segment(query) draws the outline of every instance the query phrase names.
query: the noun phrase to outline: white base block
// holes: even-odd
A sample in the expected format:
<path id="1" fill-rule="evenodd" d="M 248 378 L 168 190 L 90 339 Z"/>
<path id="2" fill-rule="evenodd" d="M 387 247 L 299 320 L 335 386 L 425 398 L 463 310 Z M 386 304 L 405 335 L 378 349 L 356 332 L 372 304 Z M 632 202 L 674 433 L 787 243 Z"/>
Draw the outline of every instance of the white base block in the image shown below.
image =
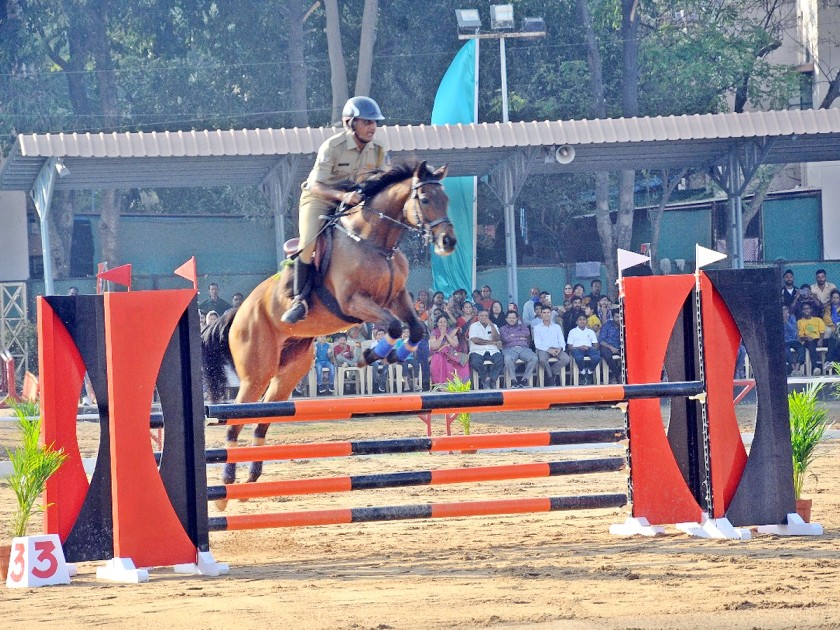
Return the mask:
<path id="1" fill-rule="evenodd" d="M 29 588 L 70 583 L 70 575 L 58 534 L 45 534 L 32 536 L 16 537 L 12 539 L 9 570 L 5 584 L 10 588 Z"/>
<path id="2" fill-rule="evenodd" d="M 691 536 L 703 538 L 741 540 L 751 540 L 751 531 L 747 528 L 737 528 L 732 526 L 728 519 L 724 518 L 716 519 L 710 519 L 704 514 L 701 523 L 679 523 L 675 525 L 677 529 Z"/>
<path id="3" fill-rule="evenodd" d="M 77 575 L 77 568 L 76 564 L 71 563 L 67 563 L 66 566 L 68 573 L 69 577 L 73 577 Z"/>
<path id="4" fill-rule="evenodd" d="M 662 526 L 651 526 L 646 518 L 642 517 L 634 518 L 629 516 L 623 524 L 615 524 L 611 525 L 609 530 L 610 534 L 621 536 L 643 536 L 652 537 L 657 535 L 664 534 L 665 530 Z"/>
<path id="5" fill-rule="evenodd" d="M 180 574 L 212 576 L 227 575 L 229 572 L 229 565 L 225 563 L 219 563 L 215 561 L 212 552 L 197 552 L 197 563 L 178 564 L 174 565 L 174 572 Z"/>
<path id="6" fill-rule="evenodd" d="M 765 534 L 773 534 L 781 536 L 817 536 L 823 534 L 823 525 L 816 523 L 805 523 L 799 515 L 795 513 L 787 514 L 787 524 L 783 525 L 766 525 L 757 527 L 757 532 Z"/>
<path id="7" fill-rule="evenodd" d="M 137 569 L 131 559 L 127 558 L 116 558 L 107 561 L 105 566 L 97 568 L 96 578 L 115 582 L 128 583 L 136 583 L 147 582 L 149 579 L 148 571 L 143 569 Z"/>

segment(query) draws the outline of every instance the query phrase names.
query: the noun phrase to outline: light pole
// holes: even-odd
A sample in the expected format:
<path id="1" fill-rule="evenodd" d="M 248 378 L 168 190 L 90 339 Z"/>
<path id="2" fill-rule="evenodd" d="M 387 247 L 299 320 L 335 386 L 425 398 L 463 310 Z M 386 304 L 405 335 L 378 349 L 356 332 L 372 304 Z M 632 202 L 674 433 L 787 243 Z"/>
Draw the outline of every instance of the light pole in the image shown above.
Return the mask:
<path id="1" fill-rule="evenodd" d="M 545 24 L 543 18 L 523 18 L 521 31 L 515 31 L 513 4 L 491 5 L 491 32 L 481 32 L 481 20 L 477 9 L 464 9 L 456 10 L 460 40 L 476 39 L 476 80 L 475 119 L 478 123 L 478 45 L 482 39 L 499 39 L 502 107 L 502 123 L 509 123 L 509 113 L 505 40 L 509 38 L 528 39 L 537 39 L 545 37 Z M 508 301 L 518 303 L 516 235 L 514 208 L 514 175 L 508 163 L 503 172 L 503 186 L 501 198 L 504 218 L 508 285 Z"/>

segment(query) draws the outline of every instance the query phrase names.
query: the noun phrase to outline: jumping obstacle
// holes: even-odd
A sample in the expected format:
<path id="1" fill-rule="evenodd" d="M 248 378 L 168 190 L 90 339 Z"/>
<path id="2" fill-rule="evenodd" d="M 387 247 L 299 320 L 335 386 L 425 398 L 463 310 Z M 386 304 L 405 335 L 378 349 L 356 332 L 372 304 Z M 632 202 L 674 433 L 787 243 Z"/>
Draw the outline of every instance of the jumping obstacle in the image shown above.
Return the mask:
<path id="1" fill-rule="evenodd" d="M 209 556 L 209 532 L 221 529 L 530 512 L 630 504 L 632 518 L 658 525 L 693 522 L 710 536 L 724 530 L 715 524 L 764 525 L 783 533 L 797 533 L 787 516 L 794 511 L 791 457 L 783 372 L 773 369 L 783 363 L 783 333 L 778 318 L 776 277 L 773 270 L 707 272 L 694 276 L 625 278 L 622 295 L 625 385 L 286 402 L 265 406 L 209 406 L 208 413 L 226 423 L 301 421 L 454 411 L 538 410 L 573 404 L 618 403 L 625 412 L 626 429 L 612 434 L 628 440 L 629 494 L 586 497 L 552 497 L 383 507 L 208 518 L 207 456 L 229 462 L 374 452 L 499 448 L 513 437 L 484 436 L 335 443 L 331 445 L 284 445 L 205 451 L 195 290 L 142 292 L 38 299 L 45 437 L 70 454 L 68 462 L 47 486 L 46 529 L 60 535 L 69 561 L 112 558 L 115 566 L 188 564 L 181 569 L 210 574 L 224 572 Z M 89 485 L 80 467 L 75 435 L 75 405 L 85 368 L 91 373 L 94 391 L 100 403 L 102 437 L 96 469 Z M 759 416 L 749 457 L 742 445 L 732 402 L 732 376 L 741 336 L 754 363 Z M 293 480 L 283 491 L 338 485 L 351 488 L 373 484 L 444 479 L 454 471 L 404 472 L 405 477 L 367 476 L 327 480 Z M 148 445 L 149 409 L 156 383 L 160 395 L 166 436 L 158 467 Z M 496 467 L 497 471 L 465 470 L 462 483 L 473 483 L 482 473 L 498 479 L 520 478 L 526 468 Z M 516 434 L 523 444 L 550 445 L 556 431 L 538 435 Z M 672 397 L 669 431 L 663 429 L 660 398 Z M 255 497 L 271 489 L 265 484 L 251 484 Z M 212 490 L 232 499 L 237 489 Z M 747 291 L 758 298 L 745 305 L 742 297 Z M 658 383 L 664 365 L 670 382 Z"/>

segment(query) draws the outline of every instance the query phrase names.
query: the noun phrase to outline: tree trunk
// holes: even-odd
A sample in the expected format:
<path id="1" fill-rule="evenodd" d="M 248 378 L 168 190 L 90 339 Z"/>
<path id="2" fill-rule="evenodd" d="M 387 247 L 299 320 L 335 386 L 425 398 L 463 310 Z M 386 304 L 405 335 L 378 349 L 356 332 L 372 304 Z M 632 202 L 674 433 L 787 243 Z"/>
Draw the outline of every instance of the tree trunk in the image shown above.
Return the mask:
<path id="1" fill-rule="evenodd" d="M 104 127 L 109 130 L 117 130 L 119 112 L 116 79 L 107 31 L 110 0 L 99 0 L 92 5 L 91 18 L 93 22 L 91 49 L 95 63 L 98 92 Z M 105 190 L 102 196 L 100 231 L 101 255 L 110 267 L 118 265 L 119 257 L 118 239 L 120 216 L 119 192 L 115 190 Z"/>
<path id="2" fill-rule="evenodd" d="M 830 80 L 828 89 L 825 96 L 820 104 L 819 109 L 827 109 L 831 107 L 833 103 L 840 95 L 840 70 L 838 70 L 833 79 Z"/>
<path id="3" fill-rule="evenodd" d="M 638 60 L 639 47 L 638 30 L 640 21 L 638 0 L 622 0 L 622 20 L 621 31 L 623 52 L 622 57 L 622 112 L 624 117 L 629 118 L 638 116 L 638 79 L 639 75 Z M 629 250 L 632 242 L 634 211 L 635 213 L 635 170 L 625 170 L 620 173 L 619 184 L 618 212 L 615 226 L 614 247 Z"/>
<path id="4" fill-rule="evenodd" d="M 340 121 L 342 109 L 349 96 L 346 70 L 340 32 L 340 19 L 336 0 L 324 0 L 326 15 L 326 28 L 330 66 L 332 94 L 332 122 Z"/>
<path id="5" fill-rule="evenodd" d="M 684 168 L 672 179 L 669 178 L 669 172 L 666 168 L 662 171 L 663 193 L 656 208 L 650 210 L 648 216 L 651 227 L 651 235 L 650 248 L 651 266 L 656 274 L 659 270 L 659 244 L 661 232 L 661 222 L 666 207 L 669 202 L 672 193 L 681 179 L 685 176 L 688 169 Z"/>
<path id="6" fill-rule="evenodd" d="M 291 123 L 294 127 L 304 128 L 309 126 L 308 115 L 307 86 L 307 77 L 304 53 L 304 37 L 303 20 L 305 11 L 304 0 L 288 0 L 289 27 L 288 54 L 290 62 L 290 79 L 292 112 Z"/>
<path id="7" fill-rule="evenodd" d="M 605 172 L 596 172 L 594 176 L 595 184 L 595 209 L 596 225 L 607 275 L 607 286 L 610 290 L 615 287 L 617 273 L 614 229 L 610 214 L 609 201 L 609 174 Z M 586 0 L 577 0 L 578 13 L 584 29 L 590 78 L 590 110 L 593 118 L 606 118 L 605 92 L 604 88 L 601 57 L 596 38 L 590 12 Z"/>
<path id="8" fill-rule="evenodd" d="M 65 193 L 55 193 L 51 207 L 49 224 L 51 244 L 51 252 L 54 275 L 55 279 L 64 279 L 70 277 L 71 267 L 71 255 L 73 228 L 75 211 L 75 192 L 70 191 Z"/>
<path id="9" fill-rule="evenodd" d="M 378 0 L 365 0 L 361 26 L 359 50 L 359 61 L 354 89 L 354 96 L 370 96 L 374 44 L 375 44 L 378 13 Z"/>

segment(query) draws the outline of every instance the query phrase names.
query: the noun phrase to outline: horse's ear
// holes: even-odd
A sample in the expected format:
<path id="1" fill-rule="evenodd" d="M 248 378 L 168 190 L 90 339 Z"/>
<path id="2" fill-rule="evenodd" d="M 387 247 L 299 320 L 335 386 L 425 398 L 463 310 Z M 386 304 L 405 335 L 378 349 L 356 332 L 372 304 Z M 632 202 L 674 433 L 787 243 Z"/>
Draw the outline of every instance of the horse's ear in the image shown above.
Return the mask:
<path id="1" fill-rule="evenodd" d="M 432 174 L 433 178 L 437 180 L 441 180 L 445 178 L 448 167 L 448 165 L 445 165 L 435 170 Z"/>
<path id="2" fill-rule="evenodd" d="M 421 180 L 424 179 L 428 171 L 426 160 L 419 162 L 416 167 L 414 173 L 414 177 L 415 177 Z"/>

